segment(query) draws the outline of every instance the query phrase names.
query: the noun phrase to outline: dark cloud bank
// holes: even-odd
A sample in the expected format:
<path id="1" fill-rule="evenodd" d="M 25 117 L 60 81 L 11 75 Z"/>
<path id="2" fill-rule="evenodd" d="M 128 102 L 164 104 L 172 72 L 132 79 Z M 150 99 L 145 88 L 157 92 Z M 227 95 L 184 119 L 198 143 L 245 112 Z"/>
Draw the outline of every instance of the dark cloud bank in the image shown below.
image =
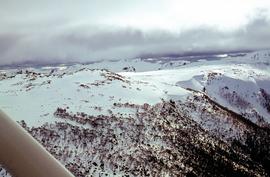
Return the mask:
<path id="1" fill-rule="evenodd" d="M 270 22 L 268 18 L 260 16 L 252 20 L 247 24 L 236 30 L 226 32 L 222 30 L 205 26 L 198 27 L 177 33 L 159 30 L 144 32 L 138 29 L 126 28 L 118 28 L 107 26 L 78 26 L 74 27 L 64 24 L 51 24 L 47 26 L 35 27 L 29 26 L 28 30 L 19 30 L 15 27 L 10 30 L 0 30 L 0 65 L 5 65 L 29 62 L 39 63 L 84 62 L 105 59 L 132 58 L 138 57 L 157 56 L 180 55 L 202 53 L 219 53 L 237 51 L 250 51 L 270 48 Z"/>

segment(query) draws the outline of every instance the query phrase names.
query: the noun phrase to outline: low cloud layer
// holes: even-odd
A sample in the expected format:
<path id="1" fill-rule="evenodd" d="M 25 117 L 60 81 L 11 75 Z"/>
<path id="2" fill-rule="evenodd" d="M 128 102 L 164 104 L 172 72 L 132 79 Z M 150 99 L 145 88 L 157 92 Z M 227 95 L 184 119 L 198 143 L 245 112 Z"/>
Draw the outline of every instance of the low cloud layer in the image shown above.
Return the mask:
<path id="1" fill-rule="evenodd" d="M 3 28 L 0 29 L 0 65 L 28 62 L 46 63 L 47 62 L 85 62 L 104 59 L 133 58 L 144 56 L 161 56 L 191 53 L 223 52 L 234 51 L 268 49 L 270 46 L 270 21 L 267 15 L 262 11 L 251 18 L 247 23 L 236 28 L 226 29 L 218 28 L 210 24 L 206 25 L 200 25 L 190 28 L 177 31 L 168 30 L 159 28 L 148 30 L 144 30 L 139 27 L 125 27 L 120 25 L 98 24 L 76 24 L 72 21 L 63 19 L 57 19 L 48 21 L 36 22 L 31 21 L 28 25 L 27 20 L 9 23 L 9 19 L 2 19 L 6 22 L 0 24 Z"/>

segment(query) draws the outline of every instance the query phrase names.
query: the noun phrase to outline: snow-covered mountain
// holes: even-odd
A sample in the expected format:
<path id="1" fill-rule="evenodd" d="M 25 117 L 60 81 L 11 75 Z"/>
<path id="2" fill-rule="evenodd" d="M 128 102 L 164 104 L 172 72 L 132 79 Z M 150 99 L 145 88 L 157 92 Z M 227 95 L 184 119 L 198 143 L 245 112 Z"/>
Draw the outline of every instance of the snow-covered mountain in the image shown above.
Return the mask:
<path id="1" fill-rule="evenodd" d="M 159 59 L 155 58 L 143 59 L 105 61 L 86 64 L 50 66 L 35 68 L 5 69 L 0 70 L 0 108 L 16 120 L 38 140 L 58 159 L 77 176 L 190 176 L 265 176 L 270 175 L 268 165 L 270 157 L 269 147 L 270 107 L 270 51 L 259 51 L 236 57 L 230 55 L 214 60 L 205 59 L 193 61 L 173 59 Z"/>

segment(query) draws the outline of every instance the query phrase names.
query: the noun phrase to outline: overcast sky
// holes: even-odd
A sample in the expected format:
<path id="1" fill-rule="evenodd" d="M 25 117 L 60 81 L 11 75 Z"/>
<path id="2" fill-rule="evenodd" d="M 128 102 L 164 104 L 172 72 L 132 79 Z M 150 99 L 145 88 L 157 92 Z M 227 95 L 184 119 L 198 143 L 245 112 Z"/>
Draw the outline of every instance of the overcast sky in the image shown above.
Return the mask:
<path id="1" fill-rule="evenodd" d="M 223 51 L 254 50 L 270 48 L 270 0 L 0 0 L 0 65 L 27 61 L 42 62 L 46 61 L 63 62 L 76 61 L 83 62 L 104 59 L 131 58 L 150 55 L 164 55 L 190 53 Z"/>

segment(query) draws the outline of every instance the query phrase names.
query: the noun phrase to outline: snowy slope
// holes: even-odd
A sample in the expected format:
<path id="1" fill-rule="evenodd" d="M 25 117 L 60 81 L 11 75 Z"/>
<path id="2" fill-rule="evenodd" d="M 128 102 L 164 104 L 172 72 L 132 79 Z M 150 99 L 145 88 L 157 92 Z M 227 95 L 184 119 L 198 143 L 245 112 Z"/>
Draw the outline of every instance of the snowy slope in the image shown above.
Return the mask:
<path id="1" fill-rule="evenodd" d="M 185 155 L 177 154 L 174 143 L 178 142 L 188 160 L 198 156 L 204 158 L 197 152 L 190 151 L 186 146 L 199 146 L 204 152 L 210 145 L 218 155 L 219 147 L 229 154 L 221 157 L 233 162 L 230 149 L 235 140 L 247 145 L 248 133 L 253 133 L 262 127 L 269 127 L 270 121 L 270 51 L 260 51 L 237 57 L 227 57 L 216 60 L 198 60 L 194 62 L 179 60 L 141 59 L 97 62 L 83 65 L 79 64 L 70 66 L 65 65 L 5 70 L 0 70 L 0 107 L 17 121 L 25 120 L 20 123 L 54 155 L 72 171 L 76 169 L 81 174 L 94 174 L 98 176 L 106 173 L 110 176 L 124 175 L 136 176 L 132 172 L 149 174 L 177 175 L 189 173 L 195 166 L 197 169 L 196 174 L 200 174 L 204 171 L 195 162 L 188 165 L 184 159 Z M 243 169 L 248 173 L 252 174 L 256 171 L 249 170 L 242 162 L 251 163 L 249 155 L 238 155 L 242 153 L 237 151 L 238 156 L 243 161 L 234 161 L 235 169 Z M 155 160 L 147 165 L 143 165 L 150 156 L 155 159 L 163 159 L 169 166 L 164 167 Z M 59 136 L 53 137 L 47 137 L 50 130 Z M 44 137 L 53 138 L 50 142 L 42 141 Z M 175 163 L 168 159 L 175 153 Z M 181 144 L 189 139 L 193 140 L 188 144 Z M 62 152 L 73 154 L 67 158 Z M 258 167 L 250 165 L 250 169 L 262 169 Z M 73 166 L 78 162 L 83 169 Z M 263 170 L 255 173 L 264 174 Z M 172 171 L 165 170 L 170 167 Z M 181 132 L 181 138 L 177 135 Z M 181 164 L 178 170 L 177 164 Z M 77 140 L 79 136 L 81 141 Z"/>
<path id="2" fill-rule="evenodd" d="M 17 120 L 23 119 L 31 125 L 35 125 L 38 123 L 43 123 L 52 120 L 51 117 L 54 110 L 58 107 L 68 107 L 75 112 L 79 112 L 83 111 L 87 113 L 96 114 L 106 114 L 108 109 L 116 102 L 124 103 L 128 102 L 136 104 L 140 104 L 147 103 L 152 104 L 160 102 L 162 98 L 169 99 L 171 95 L 176 95 L 180 98 L 188 93 L 186 90 L 178 87 L 169 87 L 165 84 L 144 82 L 131 78 L 127 78 L 107 70 L 85 69 L 75 69 L 71 68 L 63 72 L 50 73 L 31 72 L 27 70 L 15 74 L 13 78 L 8 78 L 0 82 L 1 92 L 1 108 Z M 101 107 L 99 111 L 95 110 L 96 107 Z"/>
<path id="3" fill-rule="evenodd" d="M 227 59 L 218 66 L 212 67 L 214 68 L 203 67 L 199 74 L 194 75 L 189 79 L 184 81 L 180 81 L 176 84 L 184 88 L 190 88 L 195 90 L 204 92 L 218 103 L 244 116 L 253 122 L 266 127 L 270 122 L 269 100 L 270 86 L 270 58 L 267 52 L 264 53 L 255 53 L 244 58 L 240 58 L 236 61 L 232 59 Z M 260 58 L 255 58 L 258 56 L 263 56 Z"/>

